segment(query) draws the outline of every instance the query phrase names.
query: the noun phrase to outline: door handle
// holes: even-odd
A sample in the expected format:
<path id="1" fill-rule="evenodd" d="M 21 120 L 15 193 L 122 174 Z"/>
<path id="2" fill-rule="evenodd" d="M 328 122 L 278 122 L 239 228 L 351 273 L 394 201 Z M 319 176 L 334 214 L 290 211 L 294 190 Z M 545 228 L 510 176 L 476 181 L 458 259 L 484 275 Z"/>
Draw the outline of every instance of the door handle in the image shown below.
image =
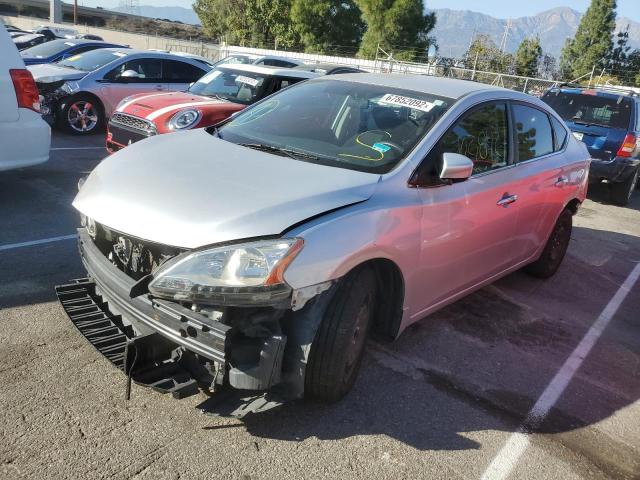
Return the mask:
<path id="1" fill-rule="evenodd" d="M 554 184 L 554 186 L 559 187 L 563 187 L 563 186 L 568 184 L 569 183 L 569 179 L 565 176 L 560 176 Z"/>
<path id="2" fill-rule="evenodd" d="M 507 207 L 511 204 L 517 201 L 518 197 L 517 195 L 510 195 L 506 192 L 501 199 L 497 201 L 497 205 L 500 206 Z"/>

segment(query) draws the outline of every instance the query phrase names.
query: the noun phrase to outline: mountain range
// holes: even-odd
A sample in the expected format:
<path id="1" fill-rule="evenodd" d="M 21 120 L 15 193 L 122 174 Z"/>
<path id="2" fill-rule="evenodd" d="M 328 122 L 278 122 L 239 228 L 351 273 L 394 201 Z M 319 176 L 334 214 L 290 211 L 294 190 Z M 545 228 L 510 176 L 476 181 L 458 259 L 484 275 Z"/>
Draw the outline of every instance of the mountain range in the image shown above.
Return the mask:
<path id="1" fill-rule="evenodd" d="M 538 37 L 544 52 L 558 57 L 567 38 L 573 37 L 583 14 L 568 7 L 558 7 L 540 13 L 534 16 L 521 17 L 508 20 L 500 19 L 484 14 L 467 10 L 438 9 L 434 10 L 437 17 L 436 26 L 432 33 L 436 38 L 441 55 L 458 58 L 464 55 L 474 35 L 488 34 L 500 47 L 504 34 L 506 25 L 510 23 L 505 49 L 509 52 L 515 52 L 522 40 L 528 37 Z M 618 17 L 617 21 L 616 32 L 629 27 L 629 45 L 633 48 L 640 48 L 640 23 L 623 17 Z"/>
<path id="2" fill-rule="evenodd" d="M 538 36 L 545 53 L 558 57 L 566 39 L 574 35 L 581 18 L 582 13 L 568 7 L 558 7 L 540 13 L 534 16 L 528 16 L 510 19 L 500 19 L 481 13 L 468 10 L 438 9 L 433 10 L 437 17 L 436 27 L 431 34 L 436 38 L 441 55 L 458 58 L 464 55 L 473 37 L 482 34 L 489 35 L 500 47 L 507 23 L 509 27 L 505 48 L 509 52 L 514 52 L 524 38 Z M 168 19 L 196 25 L 200 23 L 199 19 L 194 10 L 177 6 L 168 6 L 160 7 L 143 5 L 139 7 L 140 15 L 155 18 Z M 633 48 L 640 48 L 640 23 L 624 17 L 618 17 L 616 32 L 629 27 L 629 45 Z M 123 11 L 122 7 L 113 10 Z"/>

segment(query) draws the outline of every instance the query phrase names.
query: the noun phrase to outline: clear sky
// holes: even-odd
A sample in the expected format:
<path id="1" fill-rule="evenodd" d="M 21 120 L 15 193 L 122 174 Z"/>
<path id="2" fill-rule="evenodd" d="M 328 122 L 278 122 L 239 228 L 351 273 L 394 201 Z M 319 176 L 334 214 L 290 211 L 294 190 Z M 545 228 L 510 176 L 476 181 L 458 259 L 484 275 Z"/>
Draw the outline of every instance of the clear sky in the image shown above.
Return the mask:
<path id="1" fill-rule="evenodd" d="M 423 0 L 428 8 L 448 8 L 460 10 L 471 10 L 483 13 L 499 18 L 517 17 L 534 15 L 543 11 L 560 6 L 566 6 L 582 12 L 586 11 L 591 0 L 538 0 L 534 1 L 518 0 L 513 1 L 505 0 Z M 618 0 L 618 15 L 640 22 L 640 0 Z M 187 8 L 191 7 L 193 0 L 139 0 L 141 5 L 162 6 L 181 6 Z M 87 6 L 102 6 L 107 8 L 117 6 L 120 0 L 78 0 L 80 4 Z M 68 2 L 73 0 L 62 0 Z"/>

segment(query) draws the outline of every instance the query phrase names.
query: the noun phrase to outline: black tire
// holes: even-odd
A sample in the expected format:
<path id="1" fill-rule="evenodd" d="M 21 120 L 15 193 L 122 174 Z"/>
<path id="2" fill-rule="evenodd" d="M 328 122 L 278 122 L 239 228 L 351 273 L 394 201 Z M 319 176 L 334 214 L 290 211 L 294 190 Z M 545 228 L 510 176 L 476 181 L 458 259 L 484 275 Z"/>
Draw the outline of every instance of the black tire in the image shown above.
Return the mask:
<path id="1" fill-rule="evenodd" d="M 572 226 L 572 213 L 566 208 L 560 215 L 554 227 L 542 253 L 539 259 L 525 267 L 525 271 L 531 275 L 540 278 L 549 278 L 555 274 L 562 262 L 567 250 L 571 236 Z"/>
<path id="2" fill-rule="evenodd" d="M 377 284 L 374 272 L 369 268 L 364 267 L 353 271 L 344 278 L 335 295 L 329 304 L 311 347 L 305 375 L 305 397 L 332 402 L 339 400 L 346 395 L 355 383 L 362 359 L 367 338 L 375 313 L 375 303 Z"/>
<path id="3" fill-rule="evenodd" d="M 610 194 L 610 198 L 613 203 L 620 206 L 626 206 L 629 202 L 637 183 L 640 171 L 640 167 L 637 167 L 633 173 L 623 182 L 613 183 L 609 185 Z"/>
<path id="4" fill-rule="evenodd" d="M 77 135 L 86 135 L 100 132 L 103 128 L 105 123 L 104 110 L 100 102 L 90 95 L 80 93 L 61 100 L 60 103 L 56 120 L 59 127 L 66 132 Z M 74 117 L 78 119 L 76 122 L 73 121 Z M 84 120 L 80 117 L 84 117 Z"/>

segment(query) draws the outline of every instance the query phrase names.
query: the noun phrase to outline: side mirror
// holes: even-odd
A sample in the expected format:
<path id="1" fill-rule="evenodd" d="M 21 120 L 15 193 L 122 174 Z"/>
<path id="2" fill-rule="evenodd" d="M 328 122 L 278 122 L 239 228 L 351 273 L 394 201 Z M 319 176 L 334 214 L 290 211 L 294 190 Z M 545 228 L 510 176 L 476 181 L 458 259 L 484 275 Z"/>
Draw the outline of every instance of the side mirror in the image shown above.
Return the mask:
<path id="1" fill-rule="evenodd" d="M 439 176 L 443 180 L 462 180 L 467 179 L 471 176 L 474 166 L 473 161 L 466 156 L 461 154 L 450 152 L 446 152 L 442 154 L 442 165 Z"/>
<path id="2" fill-rule="evenodd" d="M 117 80 L 124 82 L 126 82 L 132 79 L 136 79 L 141 78 L 140 74 L 134 70 L 126 70 L 120 74 L 117 78 Z"/>

